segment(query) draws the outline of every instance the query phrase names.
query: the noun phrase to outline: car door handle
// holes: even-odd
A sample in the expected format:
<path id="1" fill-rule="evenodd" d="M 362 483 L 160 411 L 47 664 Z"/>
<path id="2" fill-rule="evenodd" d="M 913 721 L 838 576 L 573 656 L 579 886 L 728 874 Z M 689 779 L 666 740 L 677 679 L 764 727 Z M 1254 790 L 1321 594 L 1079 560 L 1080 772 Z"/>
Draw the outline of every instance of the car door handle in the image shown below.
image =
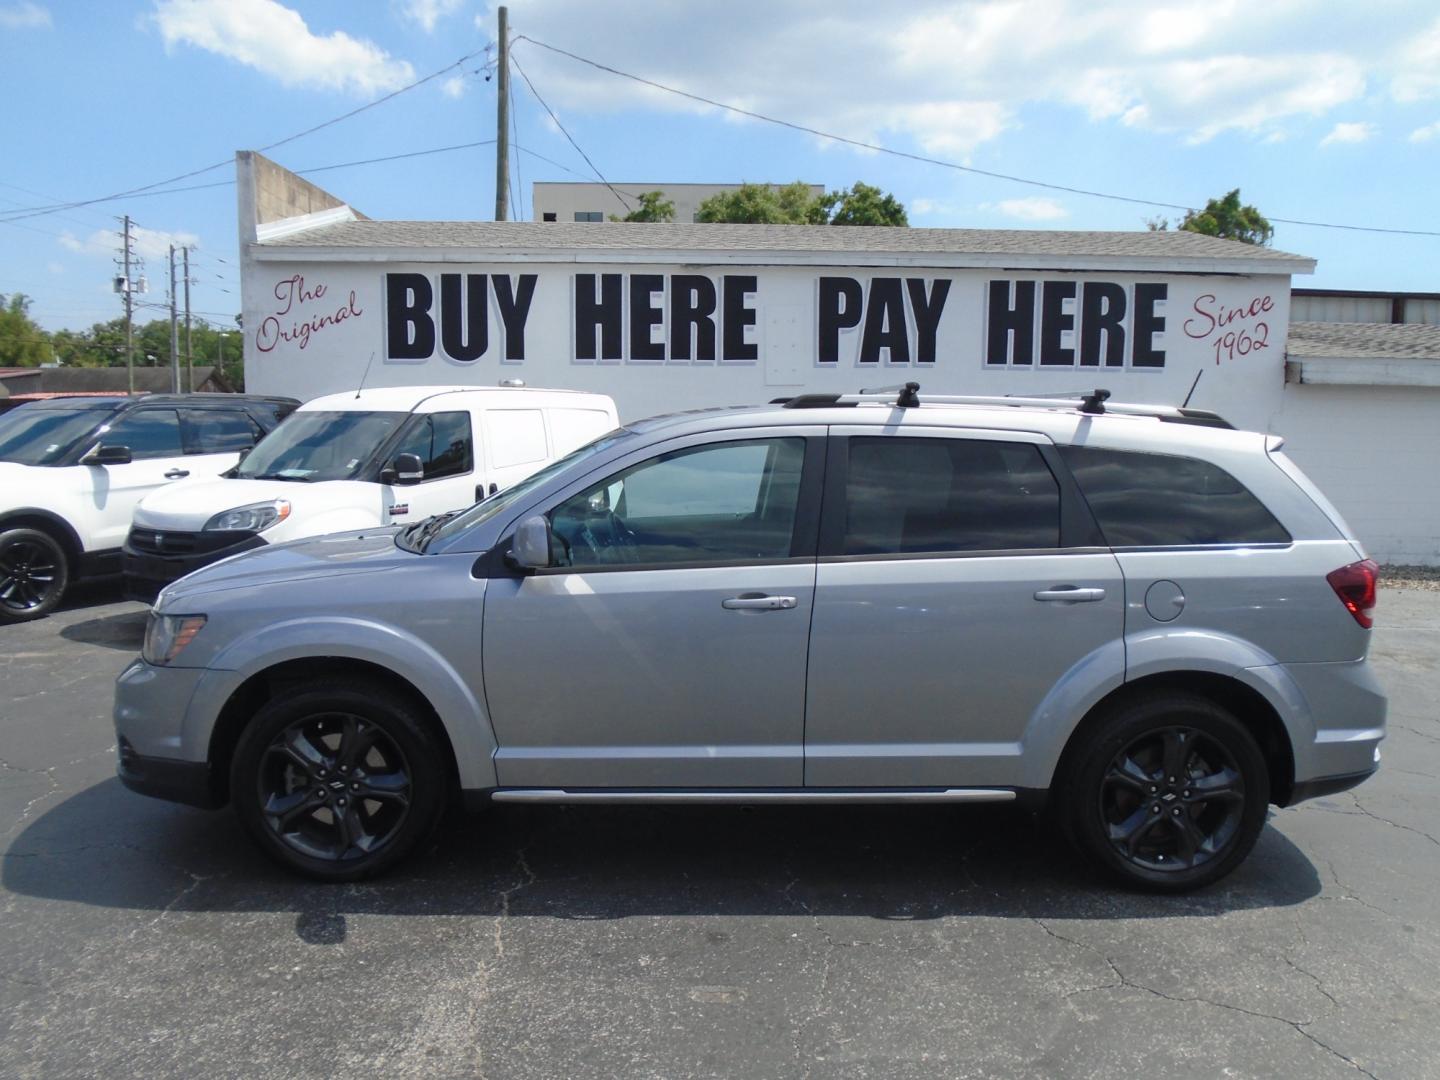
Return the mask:
<path id="1" fill-rule="evenodd" d="M 1057 586 L 1047 589 L 1039 590 L 1034 593 L 1034 599 L 1038 601 L 1065 602 L 1073 603 L 1078 602 L 1093 602 L 1103 600 L 1106 595 L 1106 589 L 1095 587 L 1085 588 L 1073 586 Z"/>
<path id="2" fill-rule="evenodd" d="M 797 598 L 792 596 L 771 596 L 755 594 L 746 594 L 722 600 L 721 606 L 728 610 L 785 610 L 797 608 Z"/>
<path id="3" fill-rule="evenodd" d="M 164 473 L 165 479 L 177 479 L 189 476 L 189 471 L 176 468 L 172 468 Z"/>

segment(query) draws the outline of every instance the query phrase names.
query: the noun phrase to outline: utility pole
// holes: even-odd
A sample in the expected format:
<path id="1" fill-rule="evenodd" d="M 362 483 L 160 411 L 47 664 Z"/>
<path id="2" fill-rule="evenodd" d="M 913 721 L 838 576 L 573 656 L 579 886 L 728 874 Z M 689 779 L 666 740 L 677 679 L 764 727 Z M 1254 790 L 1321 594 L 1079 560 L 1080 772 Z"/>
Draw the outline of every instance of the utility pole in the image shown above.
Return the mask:
<path id="1" fill-rule="evenodd" d="M 126 335 L 126 358 L 128 389 L 130 395 L 135 394 L 134 375 L 133 332 L 133 290 L 131 278 L 131 219 L 126 214 L 123 219 L 123 279 Z"/>
<path id="2" fill-rule="evenodd" d="M 188 245 L 182 248 L 183 256 L 184 290 L 185 320 L 185 351 L 187 382 L 187 392 L 194 393 L 193 374 L 193 359 L 191 347 L 190 275 L 188 265 Z"/>
<path id="3" fill-rule="evenodd" d="M 510 83 L 508 53 L 508 8 L 502 5 L 498 10 L 497 115 L 496 164 L 496 198 L 495 221 L 509 220 L 508 190 L 509 184 L 509 131 L 510 127 L 509 114 Z"/>
<path id="4" fill-rule="evenodd" d="M 170 302 L 170 339 L 171 393 L 179 393 L 180 389 L 178 346 L 178 329 L 175 252 L 174 245 L 169 245 Z"/>

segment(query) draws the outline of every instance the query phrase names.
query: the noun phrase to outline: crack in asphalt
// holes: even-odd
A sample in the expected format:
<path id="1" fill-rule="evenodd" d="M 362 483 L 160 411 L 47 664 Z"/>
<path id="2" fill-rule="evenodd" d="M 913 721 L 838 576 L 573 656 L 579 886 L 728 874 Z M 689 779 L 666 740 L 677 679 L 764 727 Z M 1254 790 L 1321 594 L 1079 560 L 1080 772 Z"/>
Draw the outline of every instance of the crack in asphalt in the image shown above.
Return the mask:
<path id="1" fill-rule="evenodd" d="M 505 954 L 503 935 L 504 922 L 510 917 L 511 898 L 521 890 L 533 884 L 538 880 L 538 876 L 529 865 L 526 849 L 522 847 L 516 850 L 517 868 L 523 877 L 518 882 L 510 887 L 499 892 L 500 910 L 494 920 L 493 941 L 496 960 L 503 959 Z"/>
<path id="2" fill-rule="evenodd" d="M 1366 816 L 1397 829 L 1413 833 L 1426 839 L 1435 846 L 1440 846 L 1440 841 L 1430 834 L 1414 827 L 1397 822 L 1379 815 L 1370 810 L 1361 803 L 1357 793 L 1353 791 L 1345 792 L 1353 801 L 1357 809 Z"/>
<path id="3" fill-rule="evenodd" d="M 1333 1056 L 1344 1062 L 1371 1080 L 1380 1080 L 1376 1075 L 1347 1055 L 1331 1046 L 1307 1029 L 1316 1020 L 1295 1020 L 1281 1015 L 1261 1012 L 1200 996 L 1178 997 L 1135 981 L 1125 974 L 1111 957 L 1092 944 L 1067 937 L 1052 930 L 1041 918 L 1031 916 L 1032 920 L 1049 936 L 1066 943 L 1092 952 L 1104 961 L 1114 976 L 1113 982 L 1071 991 L 1063 995 L 1066 1001 L 1082 995 L 1130 988 L 1171 1002 L 1185 1004 L 1202 1004 L 1256 1018 L 1276 1021 L 1285 1024 Z M 1288 957 L 1281 957 L 1300 970 Z M 1322 990 L 1333 1003 L 1335 998 Z"/>

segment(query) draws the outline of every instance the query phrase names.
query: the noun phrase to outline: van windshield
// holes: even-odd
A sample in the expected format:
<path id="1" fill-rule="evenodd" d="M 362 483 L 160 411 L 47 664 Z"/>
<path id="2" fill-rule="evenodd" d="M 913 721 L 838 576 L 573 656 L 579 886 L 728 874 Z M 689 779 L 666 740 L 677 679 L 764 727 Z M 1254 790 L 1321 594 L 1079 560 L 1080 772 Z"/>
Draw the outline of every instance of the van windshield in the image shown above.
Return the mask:
<path id="1" fill-rule="evenodd" d="M 22 407 L 8 415 L 0 432 L 0 460 L 34 466 L 52 465 L 62 460 L 77 443 L 88 436 L 102 423 L 113 418 L 113 410 L 91 408 L 70 410 L 52 409 L 28 410 Z"/>
<path id="2" fill-rule="evenodd" d="M 236 478 L 312 482 L 351 479 L 369 462 L 392 433 L 410 414 L 402 412 L 336 411 L 300 411 L 292 414 L 254 447 L 234 470 Z"/>

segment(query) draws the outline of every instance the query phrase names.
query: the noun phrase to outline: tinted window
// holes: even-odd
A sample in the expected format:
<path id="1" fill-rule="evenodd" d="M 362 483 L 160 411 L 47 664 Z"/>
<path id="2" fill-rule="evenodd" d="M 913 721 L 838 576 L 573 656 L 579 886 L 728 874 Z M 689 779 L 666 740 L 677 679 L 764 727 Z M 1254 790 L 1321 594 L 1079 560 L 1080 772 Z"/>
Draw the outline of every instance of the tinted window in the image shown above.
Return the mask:
<path id="1" fill-rule="evenodd" d="M 556 506 L 550 516 L 557 542 L 556 563 L 578 568 L 623 565 L 784 559 L 790 555 L 804 454 L 804 439 L 787 438 L 725 443 L 671 452 L 614 475 Z"/>
<path id="2" fill-rule="evenodd" d="M 842 554 L 880 554 L 1057 548 L 1059 543 L 1060 505 L 1058 486 L 1035 445 L 963 439 L 853 437 L 849 441 Z"/>
<path id="3" fill-rule="evenodd" d="M 393 453 L 414 453 L 421 459 L 425 481 L 470 473 L 473 468 L 473 445 L 470 413 L 463 411 L 431 414 L 417 417 Z"/>
<path id="4" fill-rule="evenodd" d="M 253 447 L 263 433 L 249 416 L 241 410 L 186 410 L 185 415 L 187 452 L 199 454 L 237 453 Z"/>
<path id="5" fill-rule="evenodd" d="M 1222 469 L 1199 460 L 1177 456 L 1073 447 L 1061 447 L 1061 455 L 1075 476 L 1109 544 L 1114 547 L 1215 545 L 1219 544 L 1286 543 L 1292 538 L 1252 493 Z"/>
<path id="6" fill-rule="evenodd" d="M 104 445 L 124 446 L 129 448 L 134 459 L 141 459 L 179 456 L 183 453 L 178 413 L 171 409 L 140 409 L 126 414 L 106 431 L 97 432 L 97 441 Z"/>

